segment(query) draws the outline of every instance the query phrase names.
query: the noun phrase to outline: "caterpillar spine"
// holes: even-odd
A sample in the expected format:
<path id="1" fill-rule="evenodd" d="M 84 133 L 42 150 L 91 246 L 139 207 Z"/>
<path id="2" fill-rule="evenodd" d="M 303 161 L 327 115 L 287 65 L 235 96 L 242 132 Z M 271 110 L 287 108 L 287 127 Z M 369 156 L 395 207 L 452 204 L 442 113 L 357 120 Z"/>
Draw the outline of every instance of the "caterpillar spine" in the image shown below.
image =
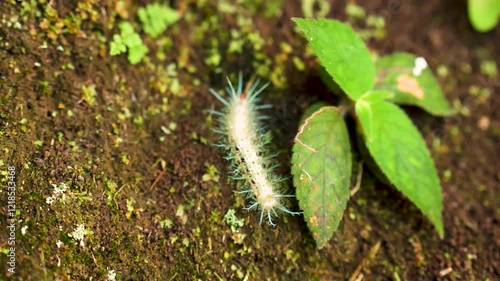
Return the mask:
<path id="1" fill-rule="evenodd" d="M 242 74 L 240 73 L 236 90 L 227 77 L 228 84 L 226 88 L 229 98 L 225 99 L 214 90 L 209 91 L 226 107 L 221 111 L 209 110 L 212 114 L 217 115 L 219 120 L 219 129 L 213 130 L 222 136 L 223 142 L 216 145 L 226 150 L 228 154 L 225 159 L 232 161 L 231 166 L 232 170 L 231 175 L 232 180 L 240 180 L 244 182 L 243 190 L 238 193 L 246 194 L 252 201 L 247 210 L 255 209 L 260 210 L 260 225 L 265 216 L 270 225 L 275 225 L 272 220 L 273 216 L 278 217 L 277 210 L 291 214 L 297 214 L 288 210 L 283 204 L 283 198 L 292 196 L 280 193 L 280 183 L 286 179 L 276 175 L 272 170 L 279 165 L 272 166 L 271 161 L 277 154 L 266 156 L 266 146 L 270 141 L 269 134 L 263 132 L 265 128 L 260 121 L 266 119 L 267 116 L 259 116 L 256 111 L 272 107 L 268 105 L 257 105 L 260 95 L 269 84 L 262 85 L 259 89 L 259 81 L 250 82 L 244 91 Z"/>

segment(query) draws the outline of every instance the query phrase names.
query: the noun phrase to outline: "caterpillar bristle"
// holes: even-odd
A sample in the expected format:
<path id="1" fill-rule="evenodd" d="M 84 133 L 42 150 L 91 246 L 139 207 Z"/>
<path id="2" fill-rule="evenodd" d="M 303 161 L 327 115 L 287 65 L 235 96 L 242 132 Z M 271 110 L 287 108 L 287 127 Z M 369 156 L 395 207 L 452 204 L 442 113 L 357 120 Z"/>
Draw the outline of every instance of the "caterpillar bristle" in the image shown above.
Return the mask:
<path id="1" fill-rule="evenodd" d="M 229 87 L 231 91 L 229 92 L 234 94 L 236 93 L 232 84 L 229 78 L 230 77 L 226 77 L 226 79 L 228 83 L 228 87 Z"/>
<path id="2" fill-rule="evenodd" d="M 238 191 L 234 191 L 239 194 L 244 194 L 249 193 L 252 191 L 250 190 L 242 190 Z"/>
<path id="3" fill-rule="evenodd" d="M 273 181 L 276 183 L 278 183 L 283 182 L 289 179 L 290 178 L 285 178 L 287 177 L 283 178 L 278 178 Z M 294 197 L 294 196 L 295 195 L 291 196 Z"/>
<path id="4" fill-rule="evenodd" d="M 304 213 L 302 212 L 294 212 L 287 209 L 283 207 L 279 207 L 281 208 L 279 209 L 285 213 L 292 215 L 300 215 Z M 293 194 L 292 197 L 295 197 Z"/>
<path id="5" fill-rule="evenodd" d="M 272 211 L 275 217 L 279 217 L 279 216 L 275 209 L 272 209 Z"/>
<path id="6" fill-rule="evenodd" d="M 223 116 L 223 113 L 219 111 L 213 110 L 208 110 L 208 112 L 214 115 L 221 116 Z"/>
<path id="7" fill-rule="evenodd" d="M 265 109 L 269 109 L 273 107 L 272 105 L 264 104 L 266 105 L 261 105 L 255 106 L 255 109 L 258 110 Z"/>
<path id="8" fill-rule="evenodd" d="M 271 117 L 269 116 L 262 115 L 264 116 L 259 116 L 258 115 L 257 120 L 267 120 L 271 119 Z"/>
<path id="9" fill-rule="evenodd" d="M 278 153 L 271 154 L 266 157 L 266 159 L 272 159 L 278 156 L 279 155 L 279 151 Z"/>
<path id="10" fill-rule="evenodd" d="M 281 166 L 280 164 L 276 164 L 268 168 L 271 170 L 275 170 L 273 169 L 277 168 Z"/>
<path id="11" fill-rule="evenodd" d="M 250 96 L 251 95 L 253 94 L 251 93 L 254 93 L 256 89 L 259 85 L 260 83 L 260 79 L 257 79 L 251 86 L 248 91 Z"/>
<path id="12" fill-rule="evenodd" d="M 255 203 L 250 206 L 244 209 L 248 210 L 247 211 L 251 210 L 255 208 L 258 208 L 256 207 L 260 204 L 257 202 Z"/>
<path id="13" fill-rule="evenodd" d="M 265 84 L 262 87 L 255 91 L 250 92 L 249 94 L 250 98 L 249 100 L 250 102 L 254 102 L 255 100 L 259 95 L 261 93 L 266 89 L 269 84 L 269 82 Z"/>
<path id="14" fill-rule="evenodd" d="M 272 172 L 280 164 L 272 164 L 271 160 L 276 157 L 278 153 L 268 155 L 267 146 L 271 140 L 270 135 L 264 131 L 268 127 L 260 122 L 271 118 L 264 115 L 259 116 L 256 111 L 272 108 L 272 105 L 258 105 L 259 96 L 267 87 L 269 83 L 261 84 L 259 79 L 249 82 L 244 90 L 242 73 L 240 71 L 236 89 L 228 77 L 225 89 L 229 96 L 225 98 L 213 89 L 209 89 L 210 93 L 226 107 L 222 110 L 208 110 L 212 114 L 218 116 L 219 128 L 213 131 L 223 136 L 224 142 L 215 145 L 228 151 L 228 155 L 224 158 L 231 162 L 230 179 L 242 182 L 240 194 L 244 194 L 253 201 L 245 210 L 261 210 L 259 223 L 262 223 L 265 217 L 269 224 L 274 226 L 273 217 L 278 217 L 277 211 L 290 214 L 296 214 L 287 209 L 281 200 L 292 196 L 281 194 L 281 184 L 286 178 L 280 177 Z"/>
<path id="15" fill-rule="evenodd" d="M 214 90 L 210 88 L 209 90 L 211 94 L 215 96 L 218 100 L 224 104 L 224 105 L 229 106 L 229 102 L 227 101 L 223 98 Z"/>

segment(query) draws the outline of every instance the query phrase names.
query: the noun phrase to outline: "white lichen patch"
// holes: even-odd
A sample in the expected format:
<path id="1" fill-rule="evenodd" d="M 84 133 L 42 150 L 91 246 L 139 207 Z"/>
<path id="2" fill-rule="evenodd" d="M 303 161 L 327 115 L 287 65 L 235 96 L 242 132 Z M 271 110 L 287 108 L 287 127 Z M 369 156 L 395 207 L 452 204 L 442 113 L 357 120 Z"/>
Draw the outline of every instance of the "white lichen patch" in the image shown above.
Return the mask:
<path id="1" fill-rule="evenodd" d="M 79 242 L 80 246 L 84 247 L 85 245 L 84 240 L 85 236 L 91 235 L 93 233 L 91 230 L 85 229 L 85 228 L 84 224 L 79 224 L 74 230 L 74 231 L 68 234 L 68 236 L 73 238 L 75 241 Z"/>
<path id="2" fill-rule="evenodd" d="M 53 189 L 52 195 L 46 198 L 46 203 L 50 205 L 57 201 L 62 201 L 63 203 L 66 199 L 66 193 L 69 189 L 67 185 L 64 183 L 62 183 L 58 185 L 52 183 Z"/>
<path id="3" fill-rule="evenodd" d="M 115 270 L 109 270 L 107 276 L 107 280 L 112 281 L 116 280 L 116 274 Z"/>
<path id="4" fill-rule="evenodd" d="M 46 203 L 50 205 L 55 204 L 53 203 L 59 202 L 64 204 L 69 203 L 73 200 L 76 199 L 81 202 L 82 201 L 92 201 L 92 194 L 86 191 L 81 192 L 77 191 L 72 191 L 66 183 L 61 183 L 58 185 L 52 183 L 53 191 L 51 196 L 46 197 Z"/>
<path id="5" fill-rule="evenodd" d="M 77 241 L 83 240 L 83 239 L 85 235 L 85 228 L 83 224 L 81 224 L 77 226 L 73 232 L 69 234 L 69 236 L 74 238 Z"/>
<path id="6" fill-rule="evenodd" d="M 26 225 L 21 228 L 21 233 L 24 235 L 26 235 L 27 231 L 28 228 L 30 228 Z"/>

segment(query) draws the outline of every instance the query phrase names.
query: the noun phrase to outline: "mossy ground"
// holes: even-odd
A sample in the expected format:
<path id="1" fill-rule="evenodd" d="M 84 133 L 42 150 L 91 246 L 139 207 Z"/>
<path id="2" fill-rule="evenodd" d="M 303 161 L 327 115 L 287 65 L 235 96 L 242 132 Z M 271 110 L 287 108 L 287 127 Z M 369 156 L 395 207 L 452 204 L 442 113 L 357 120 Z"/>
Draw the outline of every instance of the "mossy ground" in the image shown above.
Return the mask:
<path id="1" fill-rule="evenodd" d="M 353 20 L 376 52 L 409 51 L 426 57 L 459 114 L 450 118 L 436 118 L 414 109 L 408 110 L 425 135 L 442 176 L 445 204 L 444 215 L 446 238 L 440 241 L 429 222 L 406 200 L 392 188 L 371 182 L 367 174 L 361 189 L 349 203 L 340 228 L 326 247 L 318 252 L 301 216 L 285 216 L 278 221 L 278 226 L 259 225 L 258 213 L 244 211 L 245 201 L 233 192 L 237 184 L 228 180 L 227 164 L 217 149 L 210 145 L 218 138 L 211 130 L 215 123 L 206 111 L 219 105 L 208 92 L 208 87 L 221 88 L 227 75 L 234 79 L 241 69 L 246 77 L 256 74 L 270 81 L 273 85 L 263 98 L 276 107 L 269 112 L 274 136 L 274 149 L 281 150 L 282 174 L 289 173 L 290 150 L 301 113 L 317 99 L 336 101 L 319 81 L 316 61 L 289 19 L 304 15 L 301 5 L 292 1 L 175 1 L 175 7 L 182 15 L 182 19 L 154 40 L 143 33 L 135 12 L 145 1 L 11 1 L 0 3 L 0 144 L 0 168 L 3 178 L 8 166 L 16 166 L 16 264 L 16 274 L 7 273 L 6 255 L 1 254 L 2 276 L 18 280 L 106 280 L 115 274 L 118 280 L 345 280 L 359 272 L 368 280 L 496 280 L 499 274 L 498 207 L 496 200 L 500 178 L 494 163 L 498 158 L 500 137 L 499 99 L 493 94 L 498 88 L 498 73 L 491 75 L 491 63 L 500 59 L 494 42 L 500 38 L 498 30 L 485 35 L 476 34 L 468 25 L 465 7 L 452 1 L 418 5 L 405 0 L 397 8 L 382 1 L 357 1 L 368 13 L 384 16 L 387 26 L 380 28 L 380 18 Z M 109 57 L 109 42 L 121 21 L 131 21 L 150 50 L 141 64 L 130 65 L 125 55 Z M 343 1 L 331 1 L 328 17 L 346 20 Z M 231 208 L 244 223 L 233 230 L 223 217 Z M 6 219 L 6 189 L 2 187 L 2 222 Z M 1 231 L 0 249 L 7 249 L 7 231 Z"/>

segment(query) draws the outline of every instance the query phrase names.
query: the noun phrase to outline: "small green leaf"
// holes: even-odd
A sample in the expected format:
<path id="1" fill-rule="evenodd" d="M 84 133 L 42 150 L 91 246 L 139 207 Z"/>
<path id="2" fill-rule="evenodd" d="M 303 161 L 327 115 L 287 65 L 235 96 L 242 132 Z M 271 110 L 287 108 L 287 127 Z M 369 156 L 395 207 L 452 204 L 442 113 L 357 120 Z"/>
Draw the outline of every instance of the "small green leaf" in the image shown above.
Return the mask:
<path id="1" fill-rule="evenodd" d="M 167 29 L 167 27 L 176 22 L 180 19 L 179 13 L 175 10 L 165 5 L 157 3 L 153 3 L 143 7 L 139 8 L 138 12 L 138 16 L 143 26 L 144 31 L 153 38 L 156 38 Z"/>
<path id="2" fill-rule="evenodd" d="M 129 62 L 133 65 L 138 63 L 142 61 L 143 57 L 144 58 L 148 51 L 148 48 L 144 45 L 142 44 L 131 47 L 129 47 L 128 52 L 128 58 Z"/>
<path id="3" fill-rule="evenodd" d="M 375 66 L 368 50 L 362 41 L 351 27 L 338 21 L 322 19 L 318 20 L 313 20 L 294 18 L 294 20 L 302 31 L 312 47 L 321 63 L 336 82 L 351 99 L 356 100 L 362 96 L 367 91 L 372 89 L 375 79 Z"/>
<path id="4" fill-rule="evenodd" d="M 440 183 L 434 163 L 421 135 L 406 114 L 399 107 L 389 102 L 382 101 L 374 103 L 364 102 L 370 109 L 370 114 L 362 113 L 367 109 L 356 106 L 356 112 L 367 137 L 365 141 L 369 151 L 375 161 L 387 178 L 421 210 L 423 214 L 427 216 L 436 228 L 441 238 L 444 234 L 441 214 L 442 210 L 442 195 Z M 370 132 L 366 133 L 367 127 Z"/>
<path id="5" fill-rule="evenodd" d="M 320 109 L 310 116 L 301 127 L 295 139 L 295 143 L 293 147 L 292 172 L 298 200 L 308 226 L 319 248 L 323 247 L 331 237 L 338 226 L 343 215 L 349 195 L 349 183 L 351 172 L 351 151 L 348 133 L 345 122 L 335 107 L 327 106 Z"/>
<path id="6" fill-rule="evenodd" d="M 110 55 L 115 55 L 126 52 L 128 48 L 128 59 L 131 64 L 136 64 L 140 62 L 144 58 L 148 51 L 147 46 L 143 42 L 139 34 L 135 33 L 132 25 L 128 22 L 123 22 L 119 24 L 119 28 L 121 33 L 120 35 L 116 34 L 113 36 L 113 40 L 110 44 Z"/>
<path id="7" fill-rule="evenodd" d="M 127 36 L 123 35 L 123 41 L 125 45 L 129 48 L 132 48 L 136 46 L 143 45 L 143 42 L 139 35 L 136 33 L 129 33 L 131 34 L 127 34 Z"/>
<path id="8" fill-rule="evenodd" d="M 437 82 L 424 59 L 408 53 L 395 53 L 379 58 L 376 63 L 378 75 L 376 83 L 374 87 L 376 89 L 390 91 L 396 93 L 392 100 L 396 103 L 400 104 L 415 105 L 420 107 L 432 114 L 441 116 L 453 114 L 453 111 L 445 97 L 438 82 Z"/>
<path id="9" fill-rule="evenodd" d="M 135 33 L 132 24 L 129 22 L 121 22 L 119 25 L 120 32 L 122 36 L 123 37 L 127 37 L 127 35 Z"/>
<path id="10" fill-rule="evenodd" d="M 120 54 L 126 52 L 126 45 L 124 44 L 121 36 L 117 34 L 116 33 L 113 37 L 113 41 L 111 42 L 110 43 L 110 55 L 112 56 Z"/>

